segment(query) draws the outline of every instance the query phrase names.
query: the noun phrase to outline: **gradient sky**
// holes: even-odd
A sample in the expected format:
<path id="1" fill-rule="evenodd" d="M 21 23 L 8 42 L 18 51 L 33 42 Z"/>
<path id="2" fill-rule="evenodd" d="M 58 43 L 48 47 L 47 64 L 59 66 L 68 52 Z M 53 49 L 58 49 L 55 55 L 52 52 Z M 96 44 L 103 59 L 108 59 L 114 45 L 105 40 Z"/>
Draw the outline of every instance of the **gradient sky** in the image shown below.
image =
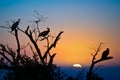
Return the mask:
<path id="1" fill-rule="evenodd" d="M 63 29 L 64 33 L 61 38 L 56 49 L 55 50 L 57 53 L 56 57 L 54 62 L 59 65 L 71 65 L 75 63 L 79 63 L 85 66 L 90 64 L 90 61 L 92 57 L 90 53 L 92 52 L 92 48 L 95 48 L 98 43 L 100 42 L 104 42 L 103 48 L 102 48 L 101 52 L 105 50 L 107 47 L 110 48 L 110 53 L 114 58 L 115 59 L 109 61 L 103 62 L 100 64 L 112 65 L 110 66 L 120 65 L 120 0 L 0 0 L 0 25 L 7 25 L 6 22 L 7 21 L 11 22 L 9 21 L 15 20 L 19 18 L 21 19 L 21 28 L 25 29 L 28 24 L 31 24 L 30 20 L 35 20 L 34 14 L 34 10 L 38 11 L 41 15 L 48 17 L 46 22 L 44 22 L 39 25 L 40 29 L 46 29 L 46 27 L 50 27 L 55 34 L 56 34 Z M 14 39 L 10 35 L 5 29 L 0 29 L 0 42 L 7 43 L 11 45 L 15 45 Z M 23 44 L 26 42 L 24 37 L 22 37 L 21 42 L 22 40 Z"/>

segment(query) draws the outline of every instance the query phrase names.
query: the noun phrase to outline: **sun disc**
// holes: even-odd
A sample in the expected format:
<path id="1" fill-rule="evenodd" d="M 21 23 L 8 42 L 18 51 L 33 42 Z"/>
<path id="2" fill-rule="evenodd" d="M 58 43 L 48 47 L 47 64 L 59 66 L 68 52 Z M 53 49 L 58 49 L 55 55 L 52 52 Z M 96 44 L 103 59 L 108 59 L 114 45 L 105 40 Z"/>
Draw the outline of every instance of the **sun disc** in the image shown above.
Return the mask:
<path id="1" fill-rule="evenodd" d="M 73 67 L 78 68 L 80 68 L 83 67 L 79 64 L 73 64 Z"/>

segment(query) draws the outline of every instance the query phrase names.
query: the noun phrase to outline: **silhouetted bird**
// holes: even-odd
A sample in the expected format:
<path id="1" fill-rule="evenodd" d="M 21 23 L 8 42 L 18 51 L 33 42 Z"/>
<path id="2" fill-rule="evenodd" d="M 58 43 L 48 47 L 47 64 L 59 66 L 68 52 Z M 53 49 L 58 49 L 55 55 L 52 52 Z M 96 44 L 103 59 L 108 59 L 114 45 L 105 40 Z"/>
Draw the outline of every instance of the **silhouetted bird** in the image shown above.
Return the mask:
<path id="1" fill-rule="evenodd" d="M 48 27 L 47 30 L 40 33 L 39 36 L 40 38 L 40 36 L 44 37 L 47 36 L 50 31 L 50 29 Z"/>
<path id="2" fill-rule="evenodd" d="M 102 58 L 101 56 L 102 59 L 106 59 L 109 54 L 109 48 L 107 48 L 102 54 Z"/>
<path id="3" fill-rule="evenodd" d="M 20 20 L 19 18 L 18 21 L 14 22 L 12 26 L 11 27 L 11 31 L 13 31 L 18 27 Z"/>

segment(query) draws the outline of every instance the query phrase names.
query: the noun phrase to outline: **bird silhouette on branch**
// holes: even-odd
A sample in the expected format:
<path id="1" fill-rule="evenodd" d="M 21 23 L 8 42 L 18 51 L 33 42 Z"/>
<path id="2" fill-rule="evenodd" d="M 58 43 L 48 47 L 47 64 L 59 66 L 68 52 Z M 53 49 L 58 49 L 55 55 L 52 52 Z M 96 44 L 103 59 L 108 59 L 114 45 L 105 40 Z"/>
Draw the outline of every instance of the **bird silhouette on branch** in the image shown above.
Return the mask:
<path id="1" fill-rule="evenodd" d="M 95 78 L 97 77 L 94 75 L 93 69 L 95 65 L 96 64 L 103 61 L 113 59 L 113 57 L 111 56 L 109 56 L 110 51 L 108 47 L 105 51 L 104 50 L 101 56 L 102 57 L 96 60 L 96 56 L 97 56 L 100 50 L 103 43 L 101 42 L 98 47 L 95 51 L 95 54 L 93 55 L 92 62 L 86 77 L 87 77 L 87 80 L 103 80 L 103 79 L 99 77 Z"/>
<path id="2" fill-rule="evenodd" d="M 18 26 L 20 21 L 20 19 L 17 20 L 19 21 L 14 22 L 11 27 L 11 32 L 15 30 Z"/>

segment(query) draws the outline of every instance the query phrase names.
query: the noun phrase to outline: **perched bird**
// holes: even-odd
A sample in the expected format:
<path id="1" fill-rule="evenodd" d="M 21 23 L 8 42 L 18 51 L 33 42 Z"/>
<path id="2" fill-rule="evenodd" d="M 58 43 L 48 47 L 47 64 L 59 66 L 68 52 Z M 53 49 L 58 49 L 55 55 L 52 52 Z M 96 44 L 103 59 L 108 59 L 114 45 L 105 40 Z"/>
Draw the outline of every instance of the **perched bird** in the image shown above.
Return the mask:
<path id="1" fill-rule="evenodd" d="M 14 22 L 11 27 L 11 31 L 13 31 L 18 27 L 20 20 L 19 18 L 18 21 Z"/>
<path id="2" fill-rule="evenodd" d="M 39 36 L 40 37 L 46 37 L 50 31 L 50 29 L 48 27 L 47 30 L 40 33 Z"/>
<path id="3" fill-rule="evenodd" d="M 106 59 L 109 54 L 109 48 L 107 48 L 102 54 L 102 58 L 101 56 L 102 59 Z"/>

